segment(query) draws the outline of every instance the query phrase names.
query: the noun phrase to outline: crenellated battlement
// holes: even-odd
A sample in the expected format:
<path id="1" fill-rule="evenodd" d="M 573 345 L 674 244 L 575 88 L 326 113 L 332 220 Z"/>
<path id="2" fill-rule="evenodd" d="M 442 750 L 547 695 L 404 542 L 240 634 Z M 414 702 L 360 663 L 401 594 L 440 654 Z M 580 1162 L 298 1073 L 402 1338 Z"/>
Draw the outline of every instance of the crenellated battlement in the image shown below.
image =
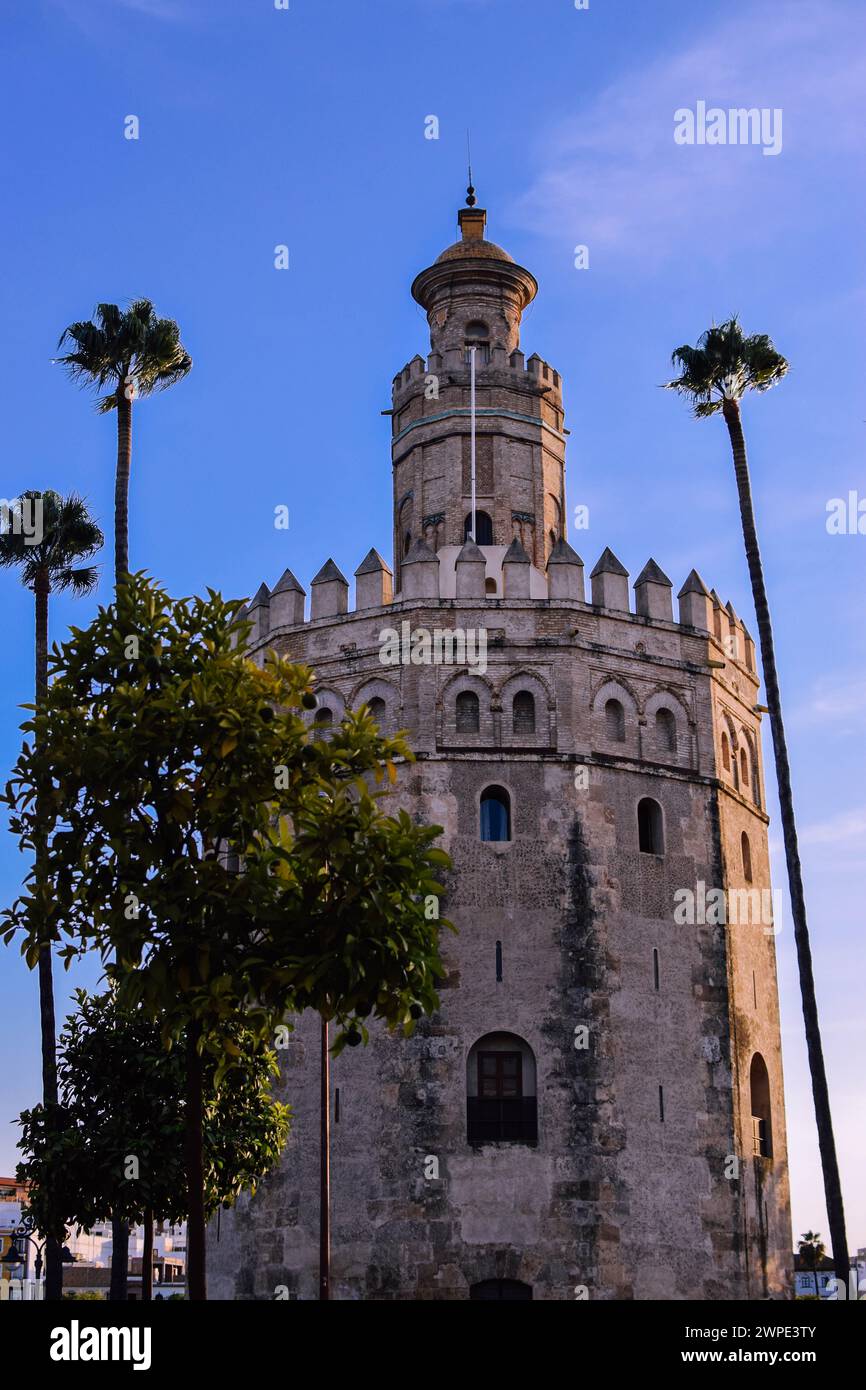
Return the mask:
<path id="1" fill-rule="evenodd" d="M 437 553 L 419 539 L 402 564 L 403 590 L 394 592 L 392 571 L 379 552 L 372 548 L 355 571 L 355 606 L 349 607 L 350 583 L 330 557 L 310 582 L 310 603 L 307 611 L 306 592 L 288 568 L 272 592 L 264 582 L 243 612 L 253 622 L 252 647 L 264 646 L 271 634 L 319 622 L 341 620 L 397 605 L 403 614 L 414 606 L 469 601 L 494 613 L 507 605 L 554 606 L 565 604 L 604 616 L 667 629 L 678 628 L 714 639 L 727 659 L 738 664 L 757 686 L 754 640 L 730 602 L 724 606 L 715 590 L 709 590 L 693 568 L 678 593 L 678 612 L 674 618 L 671 581 L 651 557 L 631 586 L 628 571 L 609 548 L 605 548 L 590 575 L 590 598 L 586 598 L 583 561 L 566 541 L 559 541 L 550 556 L 546 574 L 534 567 L 517 539 L 509 547 L 466 544 L 461 548 L 445 546 Z"/>
<path id="2" fill-rule="evenodd" d="M 476 361 L 476 382 L 478 386 L 495 385 L 524 391 L 528 389 L 547 394 L 561 401 L 561 375 L 555 368 L 535 353 L 527 359 L 519 348 L 509 353 L 503 346 L 492 346 L 487 362 Z M 446 373 L 452 385 L 469 385 L 470 371 L 463 349 L 455 347 L 442 352 L 431 351 L 426 360 L 418 353 L 394 376 L 392 383 L 392 400 L 395 407 L 402 405 L 408 397 L 427 387 L 431 379 L 437 379 L 437 387 L 441 388 L 441 377 Z"/>

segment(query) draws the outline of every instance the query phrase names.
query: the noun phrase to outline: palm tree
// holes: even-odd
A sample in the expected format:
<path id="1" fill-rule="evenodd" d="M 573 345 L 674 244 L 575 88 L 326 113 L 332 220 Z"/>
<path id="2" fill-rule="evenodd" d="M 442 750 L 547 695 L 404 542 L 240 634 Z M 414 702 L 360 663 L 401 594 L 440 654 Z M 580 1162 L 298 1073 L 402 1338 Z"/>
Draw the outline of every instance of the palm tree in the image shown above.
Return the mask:
<path id="1" fill-rule="evenodd" d="M 103 533 L 90 516 L 83 500 L 74 495 L 62 499 L 55 491 L 28 491 L 10 507 L 0 531 L 0 566 L 20 569 L 22 583 L 35 594 L 35 676 L 37 709 L 48 690 L 48 614 L 50 594 L 67 590 L 79 597 L 93 591 L 99 572 L 87 563 L 104 543 Z M 50 941 L 46 940 L 38 958 L 42 1068 L 43 1102 L 46 1114 L 57 1113 L 58 1095 L 52 961 Z M 59 1300 L 62 1296 L 61 1250 L 56 1239 L 46 1241 L 46 1299 Z M 24 508 L 29 508 L 32 527 L 20 525 Z"/>
<path id="2" fill-rule="evenodd" d="M 117 410 L 117 458 L 115 482 L 115 584 L 118 589 L 129 570 L 128 499 L 132 451 L 132 409 L 134 399 L 171 386 L 189 373 L 193 362 L 180 341 L 180 329 L 174 320 L 158 318 L 150 300 L 136 300 L 125 311 L 113 304 L 98 304 L 93 320 L 72 323 L 62 333 L 57 347 L 69 344 L 74 349 L 58 359 L 67 369 L 72 380 L 98 391 L 111 388 L 97 400 L 100 413 Z M 128 1226 L 116 1219 L 112 1222 L 112 1271 L 110 1300 L 126 1301 Z"/>
<path id="3" fill-rule="evenodd" d="M 157 317 L 152 302 L 138 299 L 124 311 L 114 304 L 98 304 L 93 320 L 73 323 L 64 330 L 57 347 L 70 344 L 73 349 L 57 360 L 66 367 L 72 379 L 99 392 L 109 387 L 108 393 L 100 396 L 97 409 L 102 413 L 117 410 L 117 459 L 115 485 L 115 583 L 119 586 L 128 572 L 128 497 L 132 450 L 132 408 L 134 399 L 171 386 L 189 373 L 193 362 L 180 340 L 177 322 Z"/>
<path id="4" fill-rule="evenodd" d="M 682 346 L 673 353 L 672 361 L 682 375 L 664 385 L 689 399 L 697 418 L 721 412 L 727 425 L 732 451 L 746 554 L 759 633 L 761 655 L 771 727 L 804 1021 L 832 1250 L 837 1277 L 847 1282 L 849 1263 L 842 1196 L 819 1023 L 792 794 L 790 772 L 770 614 L 757 535 L 740 402 L 748 390 L 767 391 L 785 376 L 789 366 L 767 335 L 745 336 L 736 317 L 705 332 L 694 347 Z"/>
<path id="5" fill-rule="evenodd" d="M 818 1269 L 825 1256 L 825 1247 L 818 1233 L 810 1231 L 803 1234 L 798 1241 L 798 1252 L 804 1266 L 813 1271 L 816 1298 L 819 1298 Z"/>

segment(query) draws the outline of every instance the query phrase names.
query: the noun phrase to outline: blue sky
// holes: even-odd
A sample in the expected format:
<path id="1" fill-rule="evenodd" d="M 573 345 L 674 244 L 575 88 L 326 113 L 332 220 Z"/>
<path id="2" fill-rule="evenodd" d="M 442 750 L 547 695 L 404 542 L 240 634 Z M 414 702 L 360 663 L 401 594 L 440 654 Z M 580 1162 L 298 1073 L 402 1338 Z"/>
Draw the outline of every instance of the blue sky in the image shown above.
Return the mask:
<path id="1" fill-rule="evenodd" d="M 4 17 L 7 76 L 2 89 L 4 244 L 0 496 L 33 486 L 82 491 L 107 530 L 111 529 L 115 426 L 50 363 L 60 330 L 100 302 L 145 295 L 179 322 L 196 367 L 187 381 L 137 408 L 131 503 L 131 559 L 179 594 L 211 586 L 246 596 L 289 564 L 305 585 L 329 555 L 350 575 L 371 545 L 390 555 L 389 397 L 391 375 L 426 344 L 424 317 L 407 292 L 412 276 L 452 240 L 465 182 L 465 129 L 471 125 L 476 182 L 491 236 L 538 276 L 541 291 L 524 320 L 523 344 L 562 371 L 570 435 L 568 499 L 590 506 L 591 529 L 573 538 L 589 566 L 609 544 L 635 576 L 651 553 L 678 587 L 693 564 L 755 631 L 726 438 L 720 421 L 694 422 L 681 402 L 659 390 L 673 348 L 735 311 L 750 331 L 769 331 L 793 365 L 787 381 L 745 411 L 790 741 L 818 989 L 852 1245 L 866 1245 L 863 891 L 866 831 L 863 602 L 866 535 L 827 535 L 826 502 L 854 490 L 866 500 L 862 256 L 866 16 L 860 1 L 711 3 L 686 8 L 674 0 L 594 0 L 581 12 L 568 0 L 297 0 L 284 12 L 268 0 L 27 0 Z M 791 934 L 787 920 L 778 941 L 794 1229 L 826 1229 Z M 36 984 L 12 950 L 0 953 L 0 1172 L 15 1165 L 13 1117 L 39 1095 Z M 9 768 L 19 744 L 17 707 L 32 694 L 32 599 L 9 574 L 0 577 L 4 620 L 0 685 L 0 766 Z M 773 158 L 755 146 L 676 146 L 673 112 L 698 102 L 782 109 L 783 151 Z M 11 835 L 0 839 L 0 902 L 14 897 L 22 867 Z M 93 603 L 56 600 L 52 634 L 86 620 Z M 290 270 L 274 270 L 275 245 L 289 245 Z M 124 140 L 124 118 L 139 116 L 140 140 Z M 290 530 L 274 530 L 274 507 L 289 507 Z M 785 882 L 773 802 L 776 881 Z M 574 269 L 575 245 L 589 246 L 589 270 Z M 106 552 L 100 600 L 110 597 L 111 555 Z M 424 139 L 425 116 L 439 118 L 440 139 Z"/>

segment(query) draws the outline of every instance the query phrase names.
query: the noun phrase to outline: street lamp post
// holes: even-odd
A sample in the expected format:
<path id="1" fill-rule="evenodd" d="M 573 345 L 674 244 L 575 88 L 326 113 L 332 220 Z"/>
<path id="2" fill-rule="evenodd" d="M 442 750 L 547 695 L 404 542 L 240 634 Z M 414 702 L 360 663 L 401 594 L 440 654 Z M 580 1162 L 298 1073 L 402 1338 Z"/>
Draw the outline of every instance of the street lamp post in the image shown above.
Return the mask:
<path id="1" fill-rule="evenodd" d="M 32 1245 L 36 1253 L 34 1264 L 34 1274 L 37 1285 L 41 1278 L 43 1262 L 43 1253 L 47 1240 L 39 1242 L 34 1238 L 35 1223 L 32 1217 L 23 1217 L 10 1234 L 10 1248 L 0 1259 L 0 1264 L 11 1266 L 23 1265 L 22 1284 L 26 1275 L 27 1251 L 18 1248 L 19 1241 Z M 76 1258 L 69 1249 L 68 1245 L 63 1245 L 61 1253 L 61 1265 L 76 1263 Z"/>

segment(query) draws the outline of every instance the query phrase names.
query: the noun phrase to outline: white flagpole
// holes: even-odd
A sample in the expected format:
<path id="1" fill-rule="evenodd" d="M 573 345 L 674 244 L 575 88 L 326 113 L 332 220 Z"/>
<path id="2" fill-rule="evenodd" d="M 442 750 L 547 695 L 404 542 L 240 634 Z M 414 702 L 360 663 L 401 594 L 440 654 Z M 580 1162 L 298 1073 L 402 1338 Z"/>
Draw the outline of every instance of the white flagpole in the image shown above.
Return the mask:
<path id="1" fill-rule="evenodd" d="M 476 346 L 470 346 L 470 405 L 471 427 L 471 541 L 476 542 L 476 350 Z"/>

